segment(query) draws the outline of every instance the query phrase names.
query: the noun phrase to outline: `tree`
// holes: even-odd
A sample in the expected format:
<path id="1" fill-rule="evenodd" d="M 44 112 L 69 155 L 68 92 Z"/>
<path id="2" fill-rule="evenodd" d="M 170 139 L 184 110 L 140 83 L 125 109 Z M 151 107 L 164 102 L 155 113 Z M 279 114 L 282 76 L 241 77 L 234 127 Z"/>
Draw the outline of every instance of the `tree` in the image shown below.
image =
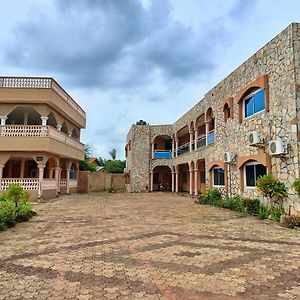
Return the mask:
<path id="1" fill-rule="evenodd" d="M 104 166 L 109 173 L 124 173 L 124 168 L 126 167 L 126 163 L 125 161 L 117 160 L 106 160 Z"/>
<path id="2" fill-rule="evenodd" d="M 112 158 L 114 161 L 116 158 L 116 154 L 117 152 L 115 148 L 113 148 L 110 152 L 109 150 L 109 154 Z"/>
<path id="3" fill-rule="evenodd" d="M 103 158 L 101 157 L 98 158 L 99 164 L 99 166 L 104 166 L 105 164 L 105 160 L 101 159 Z"/>
<path id="4" fill-rule="evenodd" d="M 84 160 L 80 161 L 79 165 L 79 169 L 82 171 L 96 171 L 96 166 L 92 163 L 89 160 L 92 154 L 92 151 L 90 146 L 89 145 L 85 145 L 84 152 Z"/>

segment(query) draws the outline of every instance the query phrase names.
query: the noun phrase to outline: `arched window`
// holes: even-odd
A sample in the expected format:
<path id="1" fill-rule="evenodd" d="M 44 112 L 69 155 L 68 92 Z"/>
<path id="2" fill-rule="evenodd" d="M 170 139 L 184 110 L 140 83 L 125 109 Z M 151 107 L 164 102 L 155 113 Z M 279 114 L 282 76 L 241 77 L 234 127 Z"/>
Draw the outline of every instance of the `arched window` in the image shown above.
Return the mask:
<path id="1" fill-rule="evenodd" d="M 225 185 L 225 172 L 223 168 L 219 167 L 214 167 L 212 170 L 212 183 L 214 187 L 224 187 Z"/>
<path id="2" fill-rule="evenodd" d="M 246 163 L 244 166 L 244 184 L 246 188 L 255 188 L 256 186 L 256 182 L 259 177 L 267 174 L 267 168 L 262 164 L 256 161 L 251 161 L 253 162 Z"/>
<path id="3" fill-rule="evenodd" d="M 260 112 L 265 110 L 265 90 L 261 88 L 258 88 L 246 95 L 243 99 L 243 106 L 244 118 L 247 118 L 252 116 Z"/>
<path id="4" fill-rule="evenodd" d="M 223 110 L 224 114 L 224 118 L 225 124 L 230 117 L 231 119 L 231 113 L 230 108 L 228 104 L 229 103 L 225 103 Z"/>

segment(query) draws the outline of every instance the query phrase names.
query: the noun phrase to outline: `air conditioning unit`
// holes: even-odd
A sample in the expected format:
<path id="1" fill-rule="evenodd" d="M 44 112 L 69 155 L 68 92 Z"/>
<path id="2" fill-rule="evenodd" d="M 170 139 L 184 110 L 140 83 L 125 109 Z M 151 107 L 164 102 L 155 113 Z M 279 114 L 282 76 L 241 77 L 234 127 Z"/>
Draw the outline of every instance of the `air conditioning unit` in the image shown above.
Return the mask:
<path id="1" fill-rule="evenodd" d="M 236 156 L 236 154 L 231 152 L 225 152 L 224 155 L 224 162 L 229 163 L 233 162 Z"/>
<path id="2" fill-rule="evenodd" d="M 288 147 L 286 142 L 285 142 L 280 138 L 277 139 L 269 142 L 269 154 L 272 155 L 284 155 L 288 153 Z"/>
<path id="3" fill-rule="evenodd" d="M 251 131 L 248 137 L 249 142 L 251 146 L 260 146 L 264 144 L 264 138 L 262 134 L 256 131 L 252 131 L 252 133 Z"/>

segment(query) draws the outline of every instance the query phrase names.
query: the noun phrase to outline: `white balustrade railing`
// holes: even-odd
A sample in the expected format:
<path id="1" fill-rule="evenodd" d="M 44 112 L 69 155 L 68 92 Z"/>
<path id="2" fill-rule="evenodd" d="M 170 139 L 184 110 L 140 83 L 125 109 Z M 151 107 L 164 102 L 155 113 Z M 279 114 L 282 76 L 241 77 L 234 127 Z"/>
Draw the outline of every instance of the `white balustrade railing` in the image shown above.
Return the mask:
<path id="1" fill-rule="evenodd" d="M 9 179 L 4 178 L 6 179 L 0 179 L 0 190 L 4 190 L 8 189 L 9 185 L 14 184 L 19 184 L 25 190 L 38 190 L 39 188 L 39 180 L 37 179 L 16 178 L 12 179 L 13 178 L 7 178 Z"/>
<path id="2" fill-rule="evenodd" d="M 36 125 L 3 125 L 5 126 L 0 126 L 0 136 L 11 137 L 47 137 L 48 135 L 48 129 L 46 126 Z"/>
<path id="3" fill-rule="evenodd" d="M 0 137 L 49 137 L 66 144 L 75 148 L 81 151 L 84 151 L 84 145 L 78 141 L 75 140 L 68 136 L 64 133 L 51 126 L 33 125 L 2 125 L 0 128 Z"/>
<path id="4" fill-rule="evenodd" d="M 64 91 L 64 89 L 51 78 L 24 77 L 0 77 L 0 88 L 33 88 L 48 89 L 52 89 L 56 93 L 66 102 L 82 116 L 83 116 L 85 119 L 86 115 L 83 109 Z"/>
<path id="5" fill-rule="evenodd" d="M 65 179 L 61 179 L 60 182 L 60 187 L 67 187 L 67 180 Z"/>
<path id="6" fill-rule="evenodd" d="M 57 188 L 57 183 L 56 179 L 44 179 L 42 182 L 42 189 L 45 190 L 53 190 Z"/>
<path id="7" fill-rule="evenodd" d="M 77 187 L 78 184 L 76 179 L 70 179 L 69 182 L 69 186 L 70 188 L 74 188 Z"/>

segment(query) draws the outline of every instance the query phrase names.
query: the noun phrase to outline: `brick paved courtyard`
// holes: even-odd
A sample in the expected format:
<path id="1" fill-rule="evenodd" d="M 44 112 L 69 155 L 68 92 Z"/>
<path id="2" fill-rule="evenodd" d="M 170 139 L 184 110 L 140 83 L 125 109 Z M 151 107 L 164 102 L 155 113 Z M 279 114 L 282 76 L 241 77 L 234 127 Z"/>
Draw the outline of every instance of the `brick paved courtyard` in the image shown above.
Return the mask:
<path id="1" fill-rule="evenodd" d="M 222 209 L 194 204 L 192 199 L 185 197 L 159 193 L 149 194 L 112 194 L 104 193 L 91 195 L 74 195 L 50 202 L 35 205 L 35 209 L 39 214 L 29 222 L 19 224 L 14 228 L 0 234 L 0 299 L 206 299 L 210 300 L 227 299 L 300 299 L 300 231 L 286 229 L 268 221 L 262 221 L 237 213 Z"/>

